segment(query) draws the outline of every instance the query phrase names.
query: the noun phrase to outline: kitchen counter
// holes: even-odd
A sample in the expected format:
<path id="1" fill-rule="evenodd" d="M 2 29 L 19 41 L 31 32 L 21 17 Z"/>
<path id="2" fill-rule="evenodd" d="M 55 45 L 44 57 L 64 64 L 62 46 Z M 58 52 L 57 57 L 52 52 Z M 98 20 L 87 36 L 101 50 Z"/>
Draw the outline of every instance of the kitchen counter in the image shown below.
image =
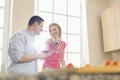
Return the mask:
<path id="1" fill-rule="evenodd" d="M 79 68 L 61 69 L 53 71 L 40 72 L 39 74 L 31 76 L 29 75 L 24 75 L 8 74 L 0 74 L 0 80 L 120 80 L 120 67 L 118 66 L 96 66 L 92 67 L 83 67 Z"/>

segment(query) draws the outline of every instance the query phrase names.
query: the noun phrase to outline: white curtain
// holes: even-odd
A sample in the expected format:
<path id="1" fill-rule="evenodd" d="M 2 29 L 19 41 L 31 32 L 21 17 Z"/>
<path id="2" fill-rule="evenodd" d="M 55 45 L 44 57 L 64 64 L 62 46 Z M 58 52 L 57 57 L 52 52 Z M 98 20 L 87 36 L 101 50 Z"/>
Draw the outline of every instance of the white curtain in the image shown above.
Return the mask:
<path id="1" fill-rule="evenodd" d="M 88 35 L 87 26 L 87 22 L 86 9 L 86 0 L 81 0 L 81 40 L 82 38 L 81 45 L 82 43 L 81 52 L 82 52 L 81 55 L 81 66 L 86 66 L 84 65 L 89 64 L 89 54 L 88 41 Z"/>

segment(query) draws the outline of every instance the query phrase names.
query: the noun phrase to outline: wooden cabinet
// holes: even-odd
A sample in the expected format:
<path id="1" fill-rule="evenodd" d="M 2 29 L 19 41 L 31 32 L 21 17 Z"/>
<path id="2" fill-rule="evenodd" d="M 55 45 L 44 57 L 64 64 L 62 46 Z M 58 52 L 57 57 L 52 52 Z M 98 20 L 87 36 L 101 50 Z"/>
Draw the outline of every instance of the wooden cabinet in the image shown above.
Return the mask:
<path id="1" fill-rule="evenodd" d="M 101 16 L 102 24 L 103 39 L 104 47 L 104 52 L 109 52 L 113 51 L 111 52 L 120 51 L 120 4 L 117 4 L 109 8 L 102 12 Z"/>

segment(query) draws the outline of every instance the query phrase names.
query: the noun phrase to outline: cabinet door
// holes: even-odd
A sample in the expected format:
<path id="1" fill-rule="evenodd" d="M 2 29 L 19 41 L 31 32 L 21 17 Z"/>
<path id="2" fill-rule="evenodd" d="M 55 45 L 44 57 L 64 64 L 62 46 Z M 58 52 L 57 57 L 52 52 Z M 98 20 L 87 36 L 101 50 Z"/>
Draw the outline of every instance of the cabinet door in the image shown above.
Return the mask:
<path id="1" fill-rule="evenodd" d="M 114 28 L 111 29 L 103 31 L 103 35 L 104 47 L 104 52 L 112 51 L 117 49 L 117 45 L 116 34 L 116 29 Z"/>
<path id="2" fill-rule="evenodd" d="M 118 44 L 117 42 L 118 48 L 119 50 L 120 48 L 120 26 L 117 26 L 117 40 Z"/>
<path id="3" fill-rule="evenodd" d="M 118 5 L 115 5 L 114 9 L 115 7 L 115 16 L 116 22 L 116 26 L 120 26 L 120 3 L 116 4 Z"/>
<path id="4" fill-rule="evenodd" d="M 115 20 L 113 8 L 112 6 L 111 8 L 109 8 L 103 12 L 102 13 L 101 17 L 102 19 L 102 27 L 103 31 L 107 29 L 109 29 L 115 27 Z"/>

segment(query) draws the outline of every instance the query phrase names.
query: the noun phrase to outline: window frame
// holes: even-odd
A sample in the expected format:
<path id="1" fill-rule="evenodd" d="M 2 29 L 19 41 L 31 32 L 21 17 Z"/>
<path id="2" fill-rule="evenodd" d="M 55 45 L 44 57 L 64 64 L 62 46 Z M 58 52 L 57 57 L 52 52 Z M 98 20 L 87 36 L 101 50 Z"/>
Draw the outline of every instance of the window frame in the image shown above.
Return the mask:
<path id="1" fill-rule="evenodd" d="M 43 12 L 43 13 L 51 13 L 52 14 L 52 22 L 54 22 L 54 15 L 62 15 L 67 17 L 67 25 L 66 26 L 67 26 L 67 32 L 63 32 L 62 34 L 66 35 L 66 43 L 68 43 L 68 37 L 69 35 L 72 35 L 72 36 L 79 36 L 80 38 L 81 39 L 81 33 L 82 33 L 81 28 L 80 26 L 81 26 L 81 23 L 79 27 L 80 27 L 80 33 L 79 34 L 75 34 L 75 33 L 68 33 L 68 17 L 74 17 L 74 18 L 79 18 L 80 21 L 81 21 L 81 16 L 68 15 L 68 0 L 67 0 L 67 3 L 66 6 L 67 6 L 67 14 L 57 13 L 54 12 L 54 0 L 53 0 L 53 9 L 52 9 L 52 12 L 49 12 L 49 11 L 43 11 L 43 10 L 39 10 L 39 6 L 38 5 L 39 5 L 39 0 L 35 0 L 36 4 L 37 4 L 37 6 L 35 6 L 35 13 L 36 15 L 39 15 L 39 12 Z M 71 51 L 68 51 L 68 47 L 66 47 L 66 49 L 65 49 L 65 54 L 66 54 L 65 59 L 67 64 L 68 64 L 69 61 L 68 57 L 70 52 L 71 54 L 77 54 L 78 55 L 78 54 L 81 55 L 81 51 L 83 51 L 81 50 L 81 46 L 80 46 L 80 51 L 79 52 L 71 52 Z M 80 59 L 79 59 L 79 66 L 81 66 L 81 59 L 83 59 L 80 57 Z M 82 44 L 82 40 L 80 40 L 80 44 Z M 69 46 L 68 44 L 67 46 Z M 81 12 L 80 12 L 81 15 Z M 80 1 L 81 2 L 81 0 Z M 81 4 L 81 3 L 80 4 Z M 81 6 L 80 6 L 81 7 Z M 80 9 L 81 9 L 81 8 Z M 38 10 L 37 9 L 38 9 Z M 76 60 L 77 61 L 77 60 Z M 78 67 L 78 66 L 77 67 Z"/>
<path id="2" fill-rule="evenodd" d="M 8 47 L 9 37 L 11 34 L 11 29 L 12 31 L 11 26 L 11 20 L 12 22 L 11 18 L 12 14 L 11 16 L 12 12 L 11 14 L 12 10 L 11 12 L 12 8 L 11 9 L 13 1 L 14 0 L 5 0 L 5 6 L 1 8 L 5 9 L 4 10 L 4 23 L 2 28 L 3 30 L 3 39 L 2 37 L 3 41 L 3 44 L 1 49 L 0 50 L 1 52 L 2 50 L 2 64 L 0 65 L 1 67 L 1 72 L 3 73 L 7 72 L 7 68 L 9 63 L 8 62 Z M 1 28 L 0 27 L 0 29 L 1 29 Z"/>

